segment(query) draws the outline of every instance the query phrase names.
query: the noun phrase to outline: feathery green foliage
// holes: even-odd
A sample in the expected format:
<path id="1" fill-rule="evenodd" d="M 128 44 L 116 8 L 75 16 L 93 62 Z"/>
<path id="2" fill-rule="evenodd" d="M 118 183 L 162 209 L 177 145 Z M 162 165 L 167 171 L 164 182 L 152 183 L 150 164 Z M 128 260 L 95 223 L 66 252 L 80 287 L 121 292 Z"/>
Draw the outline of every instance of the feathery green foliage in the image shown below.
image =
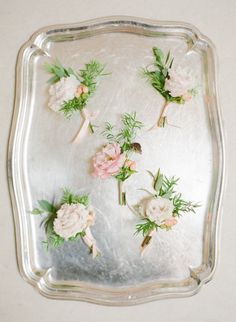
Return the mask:
<path id="1" fill-rule="evenodd" d="M 69 189 L 64 189 L 63 191 L 63 195 L 61 200 L 61 204 L 66 204 L 64 203 L 71 204 L 76 204 L 78 203 L 82 204 L 87 207 L 89 204 L 89 196 L 87 195 L 81 195 L 83 196 L 73 194 Z"/>
<path id="2" fill-rule="evenodd" d="M 105 126 L 105 130 L 102 133 L 106 138 L 109 142 L 117 142 L 121 146 L 122 152 L 126 152 L 130 151 L 139 152 L 141 153 L 141 147 L 139 143 L 133 142 L 135 139 L 138 130 L 140 130 L 143 126 L 142 122 L 138 121 L 136 118 L 136 112 L 132 112 L 134 113 L 127 113 L 123 114 L 121 119 L 123 124 L 123 127 L 117 132 L 119 133 L 114 133 L 115 127 L 109 123 L 107 122 Z"/>
<path id="3" fill-rule="evenodd" d="M 147 236 L 149 233 L 155 229 L 156 230 L 158 229 L 158 225 L 154 222 L 146 218 L 142 220 L 144 221 L 143 222 L 136 225 L 136 230 L 135 234 L 143 233 L 142 234 L 143 236 Z"/>

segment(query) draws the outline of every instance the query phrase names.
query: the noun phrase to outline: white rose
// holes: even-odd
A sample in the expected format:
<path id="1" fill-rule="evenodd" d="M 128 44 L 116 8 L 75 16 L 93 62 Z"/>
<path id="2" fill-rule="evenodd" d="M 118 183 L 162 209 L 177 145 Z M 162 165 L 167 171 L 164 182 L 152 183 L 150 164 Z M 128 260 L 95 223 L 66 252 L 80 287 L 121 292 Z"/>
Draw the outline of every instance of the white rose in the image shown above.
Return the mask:
<path id="1" fill-rule="evenodd" d="M 91 206 L 87 208 L 82 204 L 63 204 L 57 212 L 57 216 L 54 221 L 54 231 L 60 236 L 67 240 L 71 237 L 77 236 L 76 234 L 81 232 L 94 223 L 95 217 L 95 212 Z"/>
<path id="2" fill-rule="evenodd" d="M 57 112 L 60 110 L 64 101 L 68 101 L 74 98 L 77 88 L 78 87 L 80 83 L 74 75 L 70 75 L 69 77 L 62 77 L 59 81 L 54 84 L 50 86 L 49 91 L 50 96 L 51 96 L 48 103 L 49 108 Z"/>
<path id="3" fill-rule="evenodd" d="M 159 225 L 160 225 L 166 220 L 172 218 L 173 211 L 174 209 L 173 202 L 168 199 L 162 197 L 158 197 L 156 198 L 151 198 L 146 201 L 145 210 L 145 216 L 151 220 Z"/>
<path id="4" fill-rule="evenodd" d="M 183 96 L 185 95 L 194 88 L 193 80 L 192 76 L 189 71 L 183 68 L 178 67 L 178 68 L 170 70 L 169 75 L 169 79 L 166 79 L 165 84 L 165 89 L 169 91 L 172 97 Z"/>

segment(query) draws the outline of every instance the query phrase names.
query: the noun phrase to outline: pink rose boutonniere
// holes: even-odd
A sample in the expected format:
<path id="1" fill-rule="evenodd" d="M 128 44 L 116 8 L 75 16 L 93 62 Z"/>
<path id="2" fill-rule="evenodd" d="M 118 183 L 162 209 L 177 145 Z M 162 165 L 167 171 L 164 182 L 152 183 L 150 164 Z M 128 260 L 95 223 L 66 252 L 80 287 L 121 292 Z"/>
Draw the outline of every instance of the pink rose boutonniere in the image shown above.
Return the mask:
<path id="1" fill-rule="evenodd" d="M 114 131 L 114 127 L 110 123 L 106 123 L 106 127 L 103 134 L 108 141 L 102 148 L 101 150 L 96 153 L 92 160 L 93 171 L 93 175 L 98 178 L 105 179 L 113 177 L 118 180 L 119 188 L 119 205 L 126 205 L 126 195 L 123 184 L 130 176 L 136 172 L 136 162 L 130 159 L 133 152 L 141 153 L 141 145 L 134 141 L 136 136 L 136 132 L 141 129 L 142 125 L 140 121 L 136 120 L 136 113 L 130 114 L 126 113 L 122 115 L 122 119 L 123 127 L 115 135 Z"/>
<path id="2" fill-rule="evenodd" d="M 158 91 L 163 97 L 165 101 L 157 123 L 157 127 L 164 127 L 167 121 L 166 111 L 170 103 L 183 104 L 186 102 L 191 100 L 193 96 L 197 95 L 196 86 L 193 77 L 190 71 L 186 69 L 178 67 L 173 69 L 173 64 L 174 58 L 170 54 L 170 50 L 165 58 L 162 50 L 156 47 L 153 47 L 154 62 L 152 68 L 148 67 L 143 70 L 143 74 L 148 80 L 154 89 Z"/>
<path id="3" fill-rule="evenodd" d="M 178 218 L 182 215 L 186 213 L 191 212 L 195 213 L 195 209 L 200 206 L 199 204 L 184 200 L 181 193 L 177 193 L 173 190 L 176 188 L 179 178 L 172 177 L 168 178 L 164 175 L 162 175 L 159 169 L 156 176 L 149 172 L 152 177 L 153 181 L 153 191 L 149 192 L 149 197 L 143 199 L 140 203 L 133 207 L 134 212 L 142 219 L 142 223 L 136 224 L 136 235 L 141 233 L 144 237 L 141 246 L 141 254 L 143 254 L 144 250 L 148 247 L 156 231 L 159 229 L 171 230 L 178 222 Z"/>
<path id="4" fill-rule="evenodd" d="M 97 152 L 94 157 L 93 160 L 94 176 L 104 179 L 105 179 L 118 174 L 125 163 L 125 161 L 126 157 L 124 153 L 122 153 L 121 148 L 119 144 L 115 142 L 116 143 L 109 143 L 104 146 L 101 151 Z"/>

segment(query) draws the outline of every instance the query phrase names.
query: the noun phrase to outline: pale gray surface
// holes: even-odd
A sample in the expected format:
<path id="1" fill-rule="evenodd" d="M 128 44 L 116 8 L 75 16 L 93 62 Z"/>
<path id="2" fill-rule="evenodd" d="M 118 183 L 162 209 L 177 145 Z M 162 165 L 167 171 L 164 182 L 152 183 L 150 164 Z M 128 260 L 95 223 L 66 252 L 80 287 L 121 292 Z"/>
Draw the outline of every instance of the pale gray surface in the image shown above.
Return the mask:
<path id="1" fill-rule="evenodd" d="M 3 250 L 0 267 L 0 271 L 2 278 L 0 313 L 1 321 L 61 321 L 82 319 L 86 321 L 145 321 L 176 321 L 231 322 L 236 321 L 234 303 L 236 294 L 235 287 L 236 286 L 234 273 L 236 268 L 235 259 L 235 229 L 236 221 L 233 210 L 234 202 L 234 187 L 233 166 L 236 160 L 235 147 L 233 138 L 236 133 L 233 116 L 235 107 L 233 101 L 235 76 L 235 57 L 236 43 L 233 33 L 235 29 L 236 5 L 234 1 L 220 1 L 201 1 L 197 3 L 188 1 L 181 1 L 171 4 L 154 1 L 130 1 L 128 5 L 120 1 L 112 1 L 114 10 L 110 9 L 111 1 L 99 1 L 99 4 L 94 1 L 74 1 L 60 2 L 56 7 L 56 1 L 42 1 L 34 5 L 34 8 L 25 1 L 17 2 L 12 1 L 1 5 L 0 25 L 2 33 L 2 50 L 3 54 L 0 65 L 1 77 L 3 85 L 0 98 L 1 116 L 1 176 L 4 180 L 0 188 L 2 199 L 1 216 L 0 237 Z M 220 257 L 219 265 L 213 281 L 202 289 L 199 294 L 191 298 L 158 302 L 129 308 L 111 308 L 95 306 L 78 302 L 63 302 L 47 300 L 35 292 L 32 287 L 26 284 L 20 277 L 16 267 L 12 217 L 7 188 L 5 164 L 6 145 L 13 103 L 14 81 L 14 65 L 17 51 L 22 43 L 37 29 L 45 25 L 58 23 L 73 22 L 112 14 L 123 14 L 137 16 L 144 16 L 148 18 L 168 20 L 181 20 L 195 24 L 201 31 L 211 38 L 217 47 L 220 66 L 220 87 L 222 108 L 225 120 L 225 127 L 228 134 L 227 150 L 228 154 L 228 160 L 227 164 L 229 177 L 226 193 L 224 212 L 222 223 Z"/>

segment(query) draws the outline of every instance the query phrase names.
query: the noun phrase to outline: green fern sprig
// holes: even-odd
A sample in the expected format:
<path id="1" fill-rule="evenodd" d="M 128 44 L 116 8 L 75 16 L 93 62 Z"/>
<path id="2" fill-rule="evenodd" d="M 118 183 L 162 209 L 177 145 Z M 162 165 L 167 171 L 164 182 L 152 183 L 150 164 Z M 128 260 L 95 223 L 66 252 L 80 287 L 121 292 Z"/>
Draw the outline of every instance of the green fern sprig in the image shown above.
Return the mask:
<path id="1" fill-rule="evenodd" d="M 87 207 L 89 204 L 89 196 L 87 195 L 78 195 L 74 194 L 67 188 L 63 190 L 63 195 L 61 199 L 61 204 L 66 204 L 64 203 L 71 204 L 75 204 L 79 203 L 82 204 Z"/>
<path id="2" fill-rule="evenodd" d="M 132 112 L 134 113 L 127 113 L 123 114 L 121 119 L 122 121 L 123 127 L 116 134 L 115 130 L 116 130 L 114 126 L 107 122 L 105 126 L 105 130 L 102 133 L 106 138 L 109 142 L 114 142 L 118 143 L 121 147 L 122 152 L 126 152 L 133 151 L 142 153 L 141 152 L 141 147 L 139 143 L 134 142 L 135 139 L 137 134 L 137 131 L 141 129 L 143 126 L 142 122 L 138 121 L 136 118 L 136 112 Z"/>
<path id="3" fill-rule="evenodd" d="M 136 230 L 135 234 L 143 233 L 142 234 L 143 236 L 147 236 L 149 233 L 155 229 L 156 230 L 158 229 L 158 225 L 154 222 L 146 218 L 142 220 L 144 221 L 143 222 L 136 225 Z"/>

